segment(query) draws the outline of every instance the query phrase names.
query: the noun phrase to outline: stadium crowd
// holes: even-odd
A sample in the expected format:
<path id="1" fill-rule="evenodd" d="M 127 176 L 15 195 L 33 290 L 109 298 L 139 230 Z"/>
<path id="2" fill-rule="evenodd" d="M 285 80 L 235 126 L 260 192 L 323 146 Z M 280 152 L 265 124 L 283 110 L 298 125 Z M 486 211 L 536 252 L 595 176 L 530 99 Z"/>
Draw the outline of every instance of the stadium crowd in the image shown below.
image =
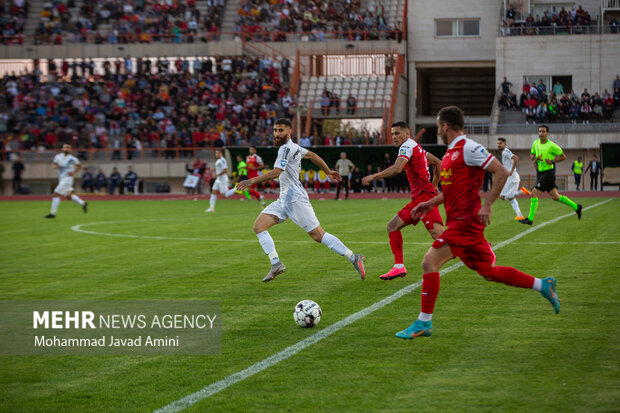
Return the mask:
<path id="1" fill-rule="evenodd" d="M 177 0 L 83 0 L 78 7 L 75 0 L 55 0 L 45 4 L 35 34 L 35 44 L 62 44 L 67 41 L 98 44 L 107 43 L 150 43 L 154 41 L 172 42 L 176 43 L 215 40 L 220 29 L 224 6 L 224 0 L 209 1 L 202 13 L 196 5 L 196 0 L 181 1 Z M 71 9 L 78 9 L 72 13 Z"/>
<path id="2" fill-rule="evenodd" d="M 530 122 L 535 123 L 553 122 L 564 123 L 590 123 L 590 121 L 603 122 L 612 122 L 614 118 L 614 113 L 620 106 L 620 79 L 617 77 L 613 84 L 614 90 L 613 94 L 605 89 L 602 95 L 597 92 L 592 94 L 586 89 L 579 95 L 573 90 L 565 91 L 559 80 L 548 92 L 546 86 L 541 79 L 538 84 L 524 82 L 521 95 L 518 101 L 512 89 L 512 84 L 505 79 L 501 85 L 498 97 L 498 105 L 501 110 L 521 110 L 526 116 L 526 124 Z"/>
<path id="3" fill-rule="evenodd" d="M 6 45 L 13 44 L 23 44 L 24 27 L 28 16 L 29 6 L 28 0 L 0 0 L 0 31 L 2 38 L 2 44 Z"/>
<path id="4" fill-rule="evenodd" d="M 518 14 L 513 5 L 508 7 L 501 32 L 504 36 L 525 35 L 575 34 L 591 33 L 593 29 L 597 29 L 597 24 L 596 19 L 593 20 L 588 11 L 584 9 L 581 5 L 573 5 L 568 11 L 564 6 L 557 10 L 558 6 L 551 6 L 551 11 L 545 10 L 542 16 L 538 14 L 534 17 L 530 14 L 523 16 L 517 21 Z"/>
<path id="5" fill-rule="evenodd" d="M 270 143 L 272 119 L 291 115 L 292 98 L 280 80 L 281 74 L 269 58 L 223 57 L 197 59 L 190 61 L 179 57 L 175 60 L 157 59 L 154 64 L 151 59 L 104 61 L 103 70 L 98 71 L 92 61 L 48 63 L 50 74 L 45 82 L 38 72 L 19 76 L 4 76 L 0 82 L 0 137 L 7 152 L 56 148 L 58 142 L 70 142 L 79 153 L 80 148 L 110 149 L 113 159 L 120 159 L 121 151 L 126 149 L 129 160 L 142 149 L 153 148 L 161 151 L 169 158 L 175 157 L 176 151 L 166 149 L 184 147 L 218 147 L 226 145 L 265 145 Z"/>

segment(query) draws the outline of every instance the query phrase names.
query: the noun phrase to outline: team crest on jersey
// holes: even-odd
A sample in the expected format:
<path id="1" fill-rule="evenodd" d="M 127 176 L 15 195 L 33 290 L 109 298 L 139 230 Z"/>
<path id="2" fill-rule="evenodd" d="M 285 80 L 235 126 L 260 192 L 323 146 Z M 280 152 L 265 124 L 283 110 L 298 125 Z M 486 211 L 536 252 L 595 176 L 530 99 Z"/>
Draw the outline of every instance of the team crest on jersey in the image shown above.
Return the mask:
<path id="1" fill-rule="evenodd" d="M 282 161 L 281 159 L 280 165 L 281 167 L 285 167 L 287 163 L 287 162 L 284 158 Z"/>
<path id="2" fill-rule="evenodd" d="M 451 157 L 452 161 L 453 161 L 457 160 L 459 156 L 459 152 L 453 152 L 452 156 Z"/>
<path id="3" fill-rule="evenodd" d="M 406 155 L 406 148 L 400 148 L 399 153 L 399 155 Z"/>

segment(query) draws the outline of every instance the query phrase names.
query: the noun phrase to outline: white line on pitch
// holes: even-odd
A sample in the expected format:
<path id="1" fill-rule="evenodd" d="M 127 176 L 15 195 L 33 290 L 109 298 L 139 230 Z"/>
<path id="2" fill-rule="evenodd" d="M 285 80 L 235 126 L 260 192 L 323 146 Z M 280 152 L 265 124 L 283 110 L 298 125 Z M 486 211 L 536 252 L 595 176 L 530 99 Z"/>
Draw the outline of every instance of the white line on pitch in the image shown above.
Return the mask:
<path id="1" fill-rule="evenodd" d="M 419 281 L 405 287 L 391 295 L 343 319 L 265 359 L 254 364 L 243 370 L 228 376 L 223 379 L 209 385 L 196 392 L 175 401 L 155 411 L 155 413 L 162 413 L 177 412 L 182 410 L 262 371 L 278 363 L 291 357 L 306 348 L 326 338 L 345 327 L 362 318 L 384 307 L 418 288 L 423 283 Z M 535 231 L 560 220 L 575 215 L 570 213 L 536 225 L 517 235 L 494 246 L 493 251 L 501 248 Z M 464 265 L 461 261 L 440 272 L 442 276 Z M 611 198 L 583 209 L 585 211 L 610 202 Z"/>

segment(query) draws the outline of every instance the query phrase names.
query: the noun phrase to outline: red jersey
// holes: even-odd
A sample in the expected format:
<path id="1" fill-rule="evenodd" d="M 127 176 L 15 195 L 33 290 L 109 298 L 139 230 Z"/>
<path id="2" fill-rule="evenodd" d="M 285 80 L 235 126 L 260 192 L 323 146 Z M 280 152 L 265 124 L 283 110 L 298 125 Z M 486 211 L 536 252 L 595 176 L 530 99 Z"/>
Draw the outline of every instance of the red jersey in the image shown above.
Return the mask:
<path id="1" fill-rule="evenodd" d="M 258 176 L 258 169 L 252 169 L 253 167 L 257 168 L 261 166 L 263 162 L 262 158 L 256 154 L 254 155 L 249 155 L 246 157 L 246 161 L 248 168 L 248 179 L 250 179 Z"/>
<path id="2" fill-rule="evenodd" d="M 409 182 L 412 200 L 424 192 L 432 195 L 438 195 L 430 180 L 430 176 L 428 168 L 427 153 L 419 144 L 412 139 L 408 139 L 399 147 L 398 158 L 402 158 L 408 160 L 404 168 Z"/>
<path id="3" fill-rule="evenodd" d="M 485 170 L 494 158 L 482 145 L 461 135 L 450 144 L 441 162 L 441 183 L 444 196 L 444 204 L 447 216 L 447 224 L 455 220 L 472 220 L 481 225 L 478 215 L 481 204 L 479 192 L 484 176 Z"/>

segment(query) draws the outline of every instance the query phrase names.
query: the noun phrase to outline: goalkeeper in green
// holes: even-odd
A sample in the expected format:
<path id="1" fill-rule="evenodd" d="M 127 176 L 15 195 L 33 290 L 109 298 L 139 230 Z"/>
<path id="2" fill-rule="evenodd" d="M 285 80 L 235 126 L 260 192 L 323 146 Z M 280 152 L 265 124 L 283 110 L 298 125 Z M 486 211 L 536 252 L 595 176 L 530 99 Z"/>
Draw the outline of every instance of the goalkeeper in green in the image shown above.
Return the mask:
<path id="1" fill-rule="evenodd" d="M 530 159 L 537 162 L 537 184 L 531 192 L 531 203 L 529 215 L 523 219 L 519 220 L 520 223 L 532 225 L 534 217 L 538 207 L 539 197 L 542 192 L 547 192 L 554 201 L 558 201 L 572 208 L 576 213 L 579 219 L 581 219 L 582 209 L 582 205 L 576 203 L 567 197 L 559 194 L 555 181 L 555 164 L 566 159 L 566 156 L 558 145 L 548 139 L 549 128 L 545 124 L 538 127 L 538 134 L 539 138 L 533 143 L 530 155 Z"/>

